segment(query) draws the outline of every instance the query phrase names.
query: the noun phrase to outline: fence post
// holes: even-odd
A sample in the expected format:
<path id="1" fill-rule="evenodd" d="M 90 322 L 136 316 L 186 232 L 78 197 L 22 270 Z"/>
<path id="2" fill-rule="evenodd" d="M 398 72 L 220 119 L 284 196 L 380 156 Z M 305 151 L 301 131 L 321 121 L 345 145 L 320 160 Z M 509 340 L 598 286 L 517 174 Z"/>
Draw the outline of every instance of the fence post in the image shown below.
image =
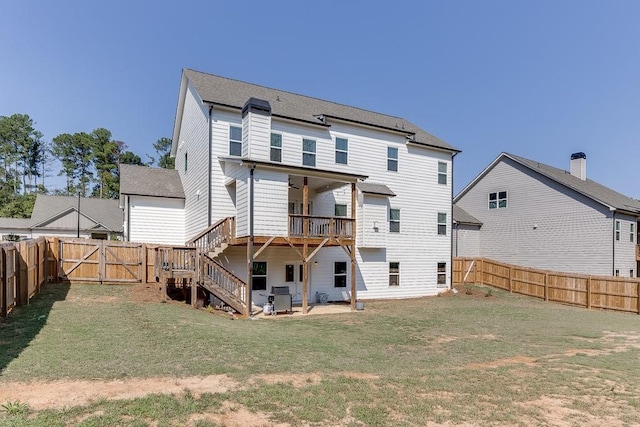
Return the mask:
<path id="1" fill-rule="evenodd" d="M 7 317 L 8 294 L 7 289 L 8 289 L 7 282 L 7 278 L 6 253 L 4 248 L 0 248 L 0 261 L 2 268 L 0 271 L 0 289 L 2 298 L 0 302 L 0 317 Z"/>
<path id="2" fill-rule="evenodd" d="M 16 269 L 19 273 L 18 286 L 18 304 L 22 306 L 28 305 L 29 300 L 28 273 L 28 268 L 24 252 L 27 252 L 26 244 L 22 243 L 18 243 L 16 246 L 17 250 L 17 257 L 16 262 L 18 265 Z"/>
<path id="3" fill-rule="evenodd" d="M 197 304 L 197 295 L 198 287 L 196 277 L 197 273 L 195 273 L 191 283 L 191 304 L 193 308 L 195 308 Z M 199 250 L 197 247 L 196 250 L 196 272 L 198 269 Z"/>
<path id="4" fill-rule="evenodd" d="M 512 274 L 513 274 L 512 271 L 513 270 L 511 266 L 509 266 L 509 292 L 512 293 L 512 285 L 513 287 Z"/>
<path id="5" fill-rule="evenodd" d="M 142 252 L 141 257 L 141 270 L 140 275 L 142 285 L 147 283 L 147 269 L 148 271 L 147 262 L 147 248 L 146 244 L 143 243 L 141 247 Z"/>
<path id="6" fill-rule="evenodd" d="M 637 284 L 637 305 L 638 313 L 640 316 L 640 280 Z"/>
<path id="7" fill-rule="evenodd" d="M 482 258 L 480 258 L 481 265 L 480 272 L 480 285 L 483 285 L 484 283 L 484 279 L 483 281 L 484 275 L 484 259 Z"/>
<path id="8" fill-rule="evenodd" d="M 544 282 L 544 301 L 548 301 L 548 273 L 545 273 Z"/>
<path id="9" fill-rule="evenodd" d="M 591 276 L 589 276 L 587 282 L 587 309 L 591 309 Z"/>

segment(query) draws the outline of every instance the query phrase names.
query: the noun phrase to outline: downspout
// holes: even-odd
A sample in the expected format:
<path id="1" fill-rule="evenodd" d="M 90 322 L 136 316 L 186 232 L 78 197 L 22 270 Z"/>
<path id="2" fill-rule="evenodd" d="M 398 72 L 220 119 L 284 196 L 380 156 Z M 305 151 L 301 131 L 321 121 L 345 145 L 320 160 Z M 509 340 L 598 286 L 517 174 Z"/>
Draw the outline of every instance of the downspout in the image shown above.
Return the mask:
<path id="1" fill-rule="evenodd" d="M 616 223 L 615 210 L 613 210 L 612 213 L 613 230 L 612 237 L 612 276 L 615 276 L 615 252 L 616 232 Z"/>
<path id="2" fill-rule="evenodd" d="M 131 210 L 130 203 L 130 198 L 127 194 L 125 197 L 126 203 L 125 201 L 126 213 L 126 217 L 127 215 L 126 221 L 127 225 L 126 236 L 126 240 L 124 241 L 131 241 L 130 234 L 130 208 Z"/>
<path id="3" fill-rule="evenodd" d="M 256 165 L 254 162 L 250 167 L 249 194 L 249 236 L 247 252 L 248 250 L 248 264 L 247 287 L 248 287 L 247 294 L 247 303 L 248 317 L 252 317 L 252 281 L 253 263 L 254 227 L 254 172 Z"/>
<path id="4" fill-rule="evenodd" d="M 212 181 L 212 116 L 213 104 L 209 104 L 208 132 L 209 133 L 208 148 L 208 176 L 207 207 L 207 227 L 210 227 L 212 223 L 212 199 L 211 195 Z"/>
<path id="5" fill-rule="evenodd" d="M 451 208 L 450 213 L 451 211 L 451 216 L 450 221 L 453 226 L 453 213 L 454 183 L 454 159 L 458 152 L 453 152 L 451 159 L 451 166 L 452 164 L 451 173 Z M 453 260 L 454 256 L 453 249 L 453 227 L 452 228 L 451 235 L 450 240 L 451 238 L 450 249 L 450 261 L 449 265 L 450 277 L 448 288 L 450 291 L 453 287 Z M 457 244 L 456 249 L 457 251 Z"/>

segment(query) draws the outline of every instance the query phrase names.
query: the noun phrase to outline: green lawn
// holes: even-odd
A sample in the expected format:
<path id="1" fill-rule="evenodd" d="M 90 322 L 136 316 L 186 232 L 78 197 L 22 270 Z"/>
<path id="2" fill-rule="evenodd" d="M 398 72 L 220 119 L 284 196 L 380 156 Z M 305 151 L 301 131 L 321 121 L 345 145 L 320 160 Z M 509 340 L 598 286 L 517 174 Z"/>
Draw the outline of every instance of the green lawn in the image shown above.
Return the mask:
<path id="1" fill-rule="evenodd" d="M 83 406 L 60 409 L 37 410 L 17 401 L 1 402 L 0 425 L 198 425 L 224 425 L 224 415 L 245 410 L 256 414 L 255 425 L 391 425 L 422 426 L 428 423 L 487 425 L 640 425 L 640 315 L 593 311 L 548 303 L 493 290 L 491 297 L 484 297 L 484 288 L 474 288 L 476 294 L 397 301 L 367 302 L 365 311 L 347 314 L 254 320 L 236 320 L 176 303 L 130 303 L 130 286 L 50 285 L 26 307 L 19 310 L 0 324 L 0 382 L 33 382 L 226 375 L 236 386 L 219 393 L 156 394 L 131 400 L 98 400 Z M 277 383 L 257 380 L 271 375 L 292 379 Z"/>

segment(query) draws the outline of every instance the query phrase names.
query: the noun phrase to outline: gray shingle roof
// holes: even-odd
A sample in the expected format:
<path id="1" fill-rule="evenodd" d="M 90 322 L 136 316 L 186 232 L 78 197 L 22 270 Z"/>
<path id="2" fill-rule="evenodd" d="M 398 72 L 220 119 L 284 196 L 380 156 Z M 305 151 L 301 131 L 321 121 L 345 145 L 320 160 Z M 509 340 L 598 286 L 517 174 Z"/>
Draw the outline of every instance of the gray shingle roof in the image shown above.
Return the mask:
<path id="1" fill-rule="evenodd" d="M 32 222 L 30 218 L 14 218 L 0 217 L 0 228 L 29 228 Z"/>
<path id="2" fill-rule="evenodd" d="M 458 206 L 454 204 L 453 207 L 453 218 L 454 222 L 463 224 L 482 225 L 482 223 L 477 219 Z"/>
<path id="3" fill-rule="evenodd" d="M 268 101 L 271 106 L 273 116 L 286 118 L 321 125 L 326 125 L 322 117 L 335 118 L 401 132 L 412 135 L 413 142 L 453 151 L 459 151 L 457 149 L 406 120 L 402 118 L 383 114 L 345 105 L 240 81 L 187 69 L 183 73 L 194 86 L 203 101 L 235 108 L 241 109 L 249 98 L 253 97 Z"/>
<path id="4" fill-rule="evenodd" d="M 119 206 L 119 201 L 111 199 L 87 198 L 81 198 L 80 203 L 80 211 L 82 215 L 86 216 L 103 225 L 110 230 L 117 232 L 123 232 L 123 211 Z M 44 195 L 38 194 L 31 217 L 31 227 L 35 227 L 58 215 L 71 209 L 76 210 L 78 203 L 78 198 L 70 196 L 60 196 Z"/>
<path id="5" fill-rule="evenodd" d="M 376 183 L 362 182 L 357 183 L 357 187 L 361 192 L 365 193 L 381 195 L 386 196 L 395 197 L 396 195 L 389 187 L 384 184 Z"/>
<path id="6" fill-rule="evenodd" d="M 508 153 L 502 153 L 506 156 L 530 169 L 539 173 L 561 184 L 598 202 L 616 209 L 634 213 L 640 214 L 640 202 L 613 190 L 589 179 L 582 180 L 572 175 L 568 171 L 560 169 Z"/>
<path id="7" fill-rule="evenodd" d="M 120 164 L 120 194 L 151 196 L 173 198 L 185 198 L 183 187 L 177 170 L 173 169 L 168 169 L 154 168 L 143 166 Z"/>

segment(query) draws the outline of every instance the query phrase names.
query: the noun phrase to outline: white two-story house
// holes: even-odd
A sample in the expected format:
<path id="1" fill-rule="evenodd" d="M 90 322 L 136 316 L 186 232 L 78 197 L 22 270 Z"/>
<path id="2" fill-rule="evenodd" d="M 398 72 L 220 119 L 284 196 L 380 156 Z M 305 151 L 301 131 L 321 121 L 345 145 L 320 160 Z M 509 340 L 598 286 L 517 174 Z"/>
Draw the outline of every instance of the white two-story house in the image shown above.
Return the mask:
<path id="1" fill-rule="evenodd" d="M 184 191 L 184 232 L 188 242 L 205 247 L 227 273 L 250 283 L 252 302 L 262 304 L 273 286 L 288 286 L 295 299 L 305 306 L 320 297 L 331 300 L 399 298 L 434 295 L 450 286 L 451 252 L 452 179 L 453 157 L 460 151 L 404 119 L 314 98 L 191 70 L 183 70 L 173 136 L 172 152 Z"/>

